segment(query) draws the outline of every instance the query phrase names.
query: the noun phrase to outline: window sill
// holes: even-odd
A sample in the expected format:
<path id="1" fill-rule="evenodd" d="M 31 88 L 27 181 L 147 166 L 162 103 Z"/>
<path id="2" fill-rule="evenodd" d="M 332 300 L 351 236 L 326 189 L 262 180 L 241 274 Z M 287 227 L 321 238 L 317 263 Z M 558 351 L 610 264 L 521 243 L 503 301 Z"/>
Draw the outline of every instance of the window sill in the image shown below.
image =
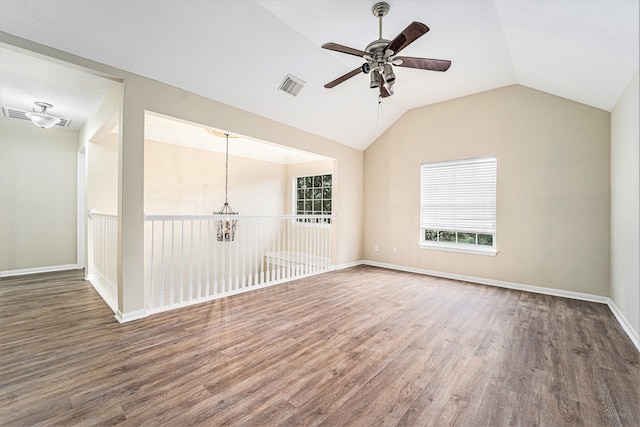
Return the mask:
<path id="1" fill-rule="evenodd" d="M 444 251 L 456 252 L 474 254 L 489 256 L 496 256 L 498 252 L 495 247 L 481 247 L 468 245 L 454 244 L 434 243 L 424 242 L 420 242 L 419 247 L 423 249 L 441 250 Z"/>

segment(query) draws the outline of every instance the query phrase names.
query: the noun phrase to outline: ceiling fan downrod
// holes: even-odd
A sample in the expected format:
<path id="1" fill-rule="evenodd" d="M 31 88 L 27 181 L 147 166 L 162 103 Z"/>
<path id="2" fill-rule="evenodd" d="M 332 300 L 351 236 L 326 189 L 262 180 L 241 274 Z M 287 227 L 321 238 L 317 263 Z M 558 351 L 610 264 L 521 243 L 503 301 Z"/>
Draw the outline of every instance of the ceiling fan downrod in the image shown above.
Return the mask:
<path id="1" fill-rule="evenodd" d="M 379 38 L 367 46 L 364 50 L 370 55 L 364 56 L 367 61 L 362 67 L 362 71 L 367 74 L 371 71 L 371 77 L 370 88 L 377 88 L 384 83 L 386 91 L 392 93 L 391 87 L 395 81 L 395 76 L 390 65 L 387 65 L 394 59 L 389 57 L 394 53 L 384 49 L 390 44 L 390 40 L 383 39 L 382 32 L 382 18 L 387 15 L 390 9 L 390 5 L 385 2 L 378 2 L 372 8 L 372 14 L 379 19 Z"/>
<path id="2" fill-rule="evenodd" d="M 374 16 L 379 18 L 379 39 L 382 39 L 382 18 L 389 12 L 390 6 L 388 3 L 384 2 L 377 2 L 372 8 L 372 12 Z"/>

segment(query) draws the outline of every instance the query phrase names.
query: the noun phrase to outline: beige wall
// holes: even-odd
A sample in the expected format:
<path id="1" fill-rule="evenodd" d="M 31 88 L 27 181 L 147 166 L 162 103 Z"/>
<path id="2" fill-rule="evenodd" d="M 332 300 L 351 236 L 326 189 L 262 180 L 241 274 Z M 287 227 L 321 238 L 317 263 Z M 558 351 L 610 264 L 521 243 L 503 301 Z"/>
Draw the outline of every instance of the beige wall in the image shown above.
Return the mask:
<path id="1" fill-rule="evenodd" d="M 144 194 L 145 215 L 207 215 L 220 208 L 224 201 L 224 177 L 225 155 L 221 154 L 154 141 L 148 139 L 145 143 L 145 187 Z M 332 172 L 332 159 L 286 165 L 229 155 L 229 204 L 243 215 L 277 215 L 291 212 L 291 183 L 294 176 Z M 87 188 L 88 208 L 111 214 L 117 212 L 117 135 L 109 134 L 98 143 L 87 142 Z"/>
<path id="2" fill-rule="evenodd" d="M 225 170 L 225 155 L 217 153 L 147 140 L 145 144 L 145 213 L 151 215 L 208 215 L 221 208 L 224 202 Z M 286 188 L 286 165 L 262 161 L 229 155 L 229 192 L 228 200 L 231 207 L 242 215 L 277 215 L 284 213 Z"/>
<path id="3" fill-rule="evenodd" d="M 640 139 L 639 74 L 637 70 L 611 115 L 611 263 L 611 287 L 610 296 L 635 331 L 636 337 L 640 337 L 640 180 Z"/>
<path id="4" fill-rule="evenodd" d="M 6 271 L 77 265 L 77 209 L 77 157 L 78 135 L 73 132 L 57 128 L 42 130 L 27 121 L 0 120 L 0 271 Z"/>
<path id="5" fill-rule="evenodd" d="M 361 260 L 363 192 L 363 153 L 333 141 L 278 123 L 257 115 L 149 79 L 127 74 L 124 80 L 124 100 L 120 118 L 121 130 L 119 147 L 120 165 L 119 213 L 122 219 L 120 226 L 122 250 L 122 300 L 119 304 L 123 313 L 136 312 L 143 307 L 144 293 L 138 284 L 142 283 L 143 225 L 140 219 L 143 215 L 144 177 L 140 167 L 144 160 L 144 132 L 143 119 L 145 110 L 205 125 L 254 138 L 312 152 L 336 159 L 339 169 L 341 186 L 335 200 L 336 212 L 339 218 L 334 225 L 337 237 L 335 258 L 338 265 Z"/>
<path id="6" fill-rule="evenodd" d="M 511 86 L 409 111 L 365 151 L 365 222 L 364 255 L 368 260 L 434 271 L 605 296 L 609 286 L 609 113 L 520 86 Z M 493 257 L 418 248 L 419 234 L 420 163 L 479 157 L 497 156 L 497 256 Z M 392 253 L 392 246 L 398 247 L 398 254 Z M 379 253 L 373 250 L 374 245 L 380 245 Z"/>
<path id="7" fill-rule="evenodd" d="M 209 126 L 254 138 L 271 142 L 318 154 L 335 159 L 334 174 L 340 187 L 335 196 L 334 204 L 335 212 L 338 217 L 335 224 L 338 241 L 336 252 L 336 263 L 343 264 L 359 261 L 362 257 L 361 247 L 362 237 L 363 197 L 362 191 L 363 181 L 363 152 L 338 143 L 230 106 L 161 83 L 135 76 L 125 80 L 125 87 L 131 87 L 131 108 L 146 110 Z M 134 141 L 138 137 L 133 135 Z"/>

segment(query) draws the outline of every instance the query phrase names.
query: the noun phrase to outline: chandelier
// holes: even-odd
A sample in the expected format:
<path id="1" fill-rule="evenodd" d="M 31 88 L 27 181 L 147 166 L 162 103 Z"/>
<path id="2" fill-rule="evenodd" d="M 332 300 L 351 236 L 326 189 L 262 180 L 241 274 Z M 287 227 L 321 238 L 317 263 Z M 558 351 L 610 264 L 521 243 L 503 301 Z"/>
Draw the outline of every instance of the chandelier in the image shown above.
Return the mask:
<path id="1" fill-rule="evenodd" d="M 226 142 L 225 173 L 225 202 L 221 209 L 213 212 L 213 215 L 221 218 L 215 220 L 215 224 L 217 236 L 217 241 L 224 242 L 230 242 L 234 241 L 237 225 L 237 219 L 229 218 L 234 215 L 239 215 L 228 205 L 228 168 L 229 146 L 229 134 L 225 132 Z"/>

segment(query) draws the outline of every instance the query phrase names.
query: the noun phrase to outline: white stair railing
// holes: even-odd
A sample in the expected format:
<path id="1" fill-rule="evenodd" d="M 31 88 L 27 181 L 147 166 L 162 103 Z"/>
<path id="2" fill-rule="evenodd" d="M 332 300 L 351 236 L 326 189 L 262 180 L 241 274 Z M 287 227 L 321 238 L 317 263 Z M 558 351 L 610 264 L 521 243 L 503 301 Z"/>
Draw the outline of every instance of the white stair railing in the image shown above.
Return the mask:
<path id="1" fill-rule="evenodd" d="M 117 289 L 117 251 L 118 243 L 117 239 L 118 225 L 118 220 L 117 216 L 98 213 L 92 209 L 89 213 L 90 222 L 89 223 L 89 233 L 91 249 L 89 256 L 89 261 L 87 276 L 88 280 L 106 303 L 115 313 L 117 309 L 118 294 Z"/>
<path id="2" fill-rule="evenodd" d="M 166 216 L 150 215 L 145 217 L 145 284 L 147 292 L 147 310 L 151 313 L 231 295 L 331 270 L 331 217 L 306 215 L 302 216 L 290 215 L 266 217 L 252 216 L 232 216 L 237 223 L 234 241 L 218 241 L 216 231 L 216 217 L 211 215 L 203 216 Z"/>

